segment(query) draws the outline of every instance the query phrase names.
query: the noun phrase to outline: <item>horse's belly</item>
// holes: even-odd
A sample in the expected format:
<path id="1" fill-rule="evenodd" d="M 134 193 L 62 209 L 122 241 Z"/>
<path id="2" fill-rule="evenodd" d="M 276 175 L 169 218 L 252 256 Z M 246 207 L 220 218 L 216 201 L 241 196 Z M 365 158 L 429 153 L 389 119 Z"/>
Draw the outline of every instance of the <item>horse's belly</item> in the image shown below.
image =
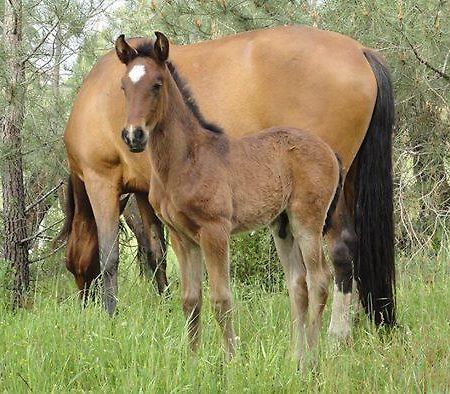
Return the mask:
<path id="1" fill-rule="evenodd" d="M 254 217 L 248 216 L 250 217 L 242 218 L 237 221 L 233 221 L 232 233 L 235 234 L 248 231 L 256 230 L 260 228 L 264 227 L 271 223 L 280 213 L 280 211 L 276 211 L 271 213 L 273 214 L 259 215 Z"/>
<path id="2" fill-rule="evenodd" d="M 233 225 L 232 232 L 236 233 L 258 229 L 271 223 L 285 208 L 287 200 L 285 193 L 275 191 L 271 193 L 259 195 L 249 196 L 243 200 L 236 202 L 233 213 L 232 224 Z"/>

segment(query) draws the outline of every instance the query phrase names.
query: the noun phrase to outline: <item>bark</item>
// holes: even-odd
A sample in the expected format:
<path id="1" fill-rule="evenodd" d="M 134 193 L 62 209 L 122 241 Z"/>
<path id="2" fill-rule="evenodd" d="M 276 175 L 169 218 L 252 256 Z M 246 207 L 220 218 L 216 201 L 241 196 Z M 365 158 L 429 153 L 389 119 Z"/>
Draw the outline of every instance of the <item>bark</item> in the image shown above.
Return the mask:
<path id="1" fill-rule="evenodd" d="M 6 105 L 4 111 L 4 117 L 2 121 L 3 164 L 1 168 L 2 191 L 3 195 L 4 235 L 4 259 L 11 265 L 13 278 L 12 305 L 14 309 L 23 305 L 24 296 L 29 286 L 28 246 L 23 240 L 27 238 L 24 189 L 23 180 L 21 130 L 23 124 L 24 104 L 24 87 L 25 79 L 21 48 L 22 40 L 22 2 L 17 0 L 6 0 L 4 8 L 4 30 L 3 37 L 6 55 L 5 66 L 9 82 L 5 89 L 6 93 Z"/>

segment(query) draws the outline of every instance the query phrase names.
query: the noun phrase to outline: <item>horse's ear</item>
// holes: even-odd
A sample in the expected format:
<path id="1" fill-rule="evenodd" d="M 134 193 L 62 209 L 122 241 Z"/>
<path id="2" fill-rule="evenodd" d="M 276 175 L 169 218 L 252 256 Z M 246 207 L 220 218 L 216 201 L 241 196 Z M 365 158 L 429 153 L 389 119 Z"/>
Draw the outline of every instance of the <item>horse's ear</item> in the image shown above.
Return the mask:
<path id="1" fill-rule="evenodd" d="M 128 44 L 125 40 L 125 38 L 123 34 L 116 39 L 115 45 L 116 53 L 118 57 L 122 63 L 127 64 L 135 57 L 137 56 L 137 51 Z"/>
<path id="2" fill-rule="evenodd" d="M 167 38 L 163 33 L 159 32 L 155 32 L 155 34 L 157 38 L 154 44 L 154 49 L 156 56 L 161 63 L 163 63 L 168 59 L 169 51 L 169 42 Z"/>

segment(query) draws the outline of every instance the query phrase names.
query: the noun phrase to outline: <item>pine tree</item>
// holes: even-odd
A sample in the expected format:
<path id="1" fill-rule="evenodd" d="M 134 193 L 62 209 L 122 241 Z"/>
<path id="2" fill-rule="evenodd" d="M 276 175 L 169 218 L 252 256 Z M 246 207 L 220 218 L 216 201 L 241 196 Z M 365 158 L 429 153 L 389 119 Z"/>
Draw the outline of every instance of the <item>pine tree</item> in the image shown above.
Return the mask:
<path id="1" fill-rule="evenodd" d="M 22 305 L 24 300 L 24 295 L 29 286 L 28 246 L 27 241 L 24 188 L 23 179 L 22 146 L 21 131 L 23 126 L 24 106 L 25 94 L 24 89 L 25 71 L 22 48 L 22 0 L 6 0 L 4 7 L 4 27 L 3 38 L 6 56 L 5 63 L 6 71 L 9 76 L 9 82 L 6 88 L 6 105 L 2 122 L 3 164 L 1 168 L 4 226 L 4 240 L 3 255 L 7 263 L 11 265 L 13 274 L 13 291 L 12 304 L 14 309 Z"/>

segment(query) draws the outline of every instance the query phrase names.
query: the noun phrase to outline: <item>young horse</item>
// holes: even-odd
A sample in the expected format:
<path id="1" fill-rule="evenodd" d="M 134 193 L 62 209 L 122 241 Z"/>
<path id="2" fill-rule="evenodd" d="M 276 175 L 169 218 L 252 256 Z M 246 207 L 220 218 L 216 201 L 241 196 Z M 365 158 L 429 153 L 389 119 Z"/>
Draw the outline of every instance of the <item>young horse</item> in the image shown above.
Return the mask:
<path id="1" fill-rule="evenodd" d="M 303 357 L 306 315 L 308 309 L 308 327 L 306 335 L 310 349 L 317 343 L 323 308 L 326 302 L 330 277 L 327 265 L 322 256 L 321 241 L 327 217 L 329 221 L 339 196 L 340 167 L 336 156 L 329 146 L 315 136 L 294 128 L 271 128 L 252 136 L 239 139 L 229 138 L 216 127 L 205 122 L 192 99 L 187 102 L 180 89 L 185 89 L 171 64 L 167 63 L 169 48 L 168 39 L 161 33 L 156 33 L 157 39 L 153 47 L 133 49 L 121 35 L 116 42 L 117 56 L 128 67 L 121 83 L 126 96 L 127 114 L 127 125 L 123 132 L 124 141 L 134 150 L 142 151 L 148 143 L 152 168 L 149 201 L 168 228 L 181 271 L 183 292 L 183 308 L 187 318 L 191 343 L 196 349 L 200 327 L 202 260 L 203 254 L 210 284 L 211 300 L 216 317 L 223 331 L 227 356 L 234 354 L 235 340 L 231 317 L 231 296 L 229 274 L 229 242 L 231 234 L 270 225 L 285 273 L 291 304 L 294 349 L 300 361 Z"/>

